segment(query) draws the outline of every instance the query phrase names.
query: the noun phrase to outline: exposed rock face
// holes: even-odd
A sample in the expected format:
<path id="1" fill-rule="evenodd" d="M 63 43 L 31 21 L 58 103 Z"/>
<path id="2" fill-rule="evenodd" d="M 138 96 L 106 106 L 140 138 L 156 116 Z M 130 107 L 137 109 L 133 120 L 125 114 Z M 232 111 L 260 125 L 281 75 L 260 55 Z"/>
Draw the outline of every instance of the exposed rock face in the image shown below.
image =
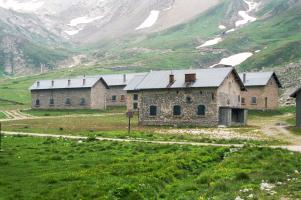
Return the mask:
<path id="1" fill-rule="evenodd" d="M 26 62 L 25 62 L 23 53 L 20 47 L 22 41 L 20 38 L 16 38 L 11 36 L 5 36 L 0 42 L 0 49 L 3 49 L 2 56 L 0 56 L 4 59 L 2 61 L 4 68 L 5 73 L 10 74 L 14 74 L 15 72 L 26 73 L 26 71 L 30 69 L 26 67 Z"/>

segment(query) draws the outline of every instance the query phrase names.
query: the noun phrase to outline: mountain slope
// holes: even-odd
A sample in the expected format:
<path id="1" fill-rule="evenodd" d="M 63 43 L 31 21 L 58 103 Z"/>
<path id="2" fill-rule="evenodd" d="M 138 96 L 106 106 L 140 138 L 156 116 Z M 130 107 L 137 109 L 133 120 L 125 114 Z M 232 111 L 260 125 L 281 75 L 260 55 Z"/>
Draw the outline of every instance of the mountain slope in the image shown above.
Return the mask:
<path id="1" fill-rule="evenodd" d="M 9 74 L 20 74 L 36 72 L 40 70 L 41 66 L 45 66 L 45 70 L 55 69 L 58 62 L 68 58 L 68 53 L 61 50 L 64 46 L 64 42 L 60 37 L 49 31 L 44 27 L 42 22 L 39 19 L 32 15 L 24 13 L 20 13 L 9 10 L 1 9 L 0 10 L 0 73 Z"/>

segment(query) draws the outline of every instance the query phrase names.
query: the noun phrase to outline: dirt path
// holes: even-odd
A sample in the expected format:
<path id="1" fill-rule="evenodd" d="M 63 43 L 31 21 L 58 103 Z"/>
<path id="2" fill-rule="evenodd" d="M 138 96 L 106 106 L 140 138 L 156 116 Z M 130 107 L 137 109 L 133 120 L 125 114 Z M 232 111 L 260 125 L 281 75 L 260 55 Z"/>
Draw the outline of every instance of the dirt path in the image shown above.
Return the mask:
<path id="1" fill-rule="evenodd" d="M 7 119 L 5 119 L 2 121 L 9 120 L 21 120 L 31 118 L 36 118 L 36 117 L 23 113 L 18 110 L 11 110 L 9 111 L 1 111 L 5 114 L 3 115 L 6 115 Z"/>
<path id="2" fill-rule="evenodd" d="M 164 145 L 189 145 L 203 147 L 224 147 L 243 148 L 245 144 L 228 144 L 206 143 L 192 142 L 170 141 L 153 141 L 151 140 L 133 139 L 109 138 L 100 137 L 96 137 L 96 140 L 100 141 L 104 141 L 123 142 L 121 143 L 129 142 L 142 143 L 146 143 Z M 31 133 L 15 132 L 14 132 L 3 131 L 3 135 L 16 136 L 36 137 L 47 138 L 61 138 L 75 140 L 85 140 L 89 138 L 85 136 L 58 135 L 52 134 Z M 301 153 L 301 145 L 290 145 L 286 146 L 256 146 L 258 147 L 262 147 L 275 149 L 279 148 Z"/>
<path id="3" fill-rule="evenodd" d="M 301 146 L 301 136 L 298 136 L 293 134 L 289 131 L 287 130 L 287 126 L 286 119 L 292 116 L 290 115 L 292 114 L 286 114 L 284 115 L 274 116 L 267 119 L 266 116 L 263 120 L 262 117 L 258 117 L 258 119 L 254 120 L 249 123 L 249 125 L 254 126 L 259 126 L 263 133 L 270 137 L 281 140 L 286 141 L 292 145 Z"/>

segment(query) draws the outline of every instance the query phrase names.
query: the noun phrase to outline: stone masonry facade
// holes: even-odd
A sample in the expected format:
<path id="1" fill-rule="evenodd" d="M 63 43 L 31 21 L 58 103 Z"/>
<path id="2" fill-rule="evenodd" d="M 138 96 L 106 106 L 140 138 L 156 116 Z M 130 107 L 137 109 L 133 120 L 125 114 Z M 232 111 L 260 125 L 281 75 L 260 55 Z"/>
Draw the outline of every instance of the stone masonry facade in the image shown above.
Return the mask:
<path id="1" fill-rule="evenodd" d="M 242 95 L 242 106 L 247 109 L 254 110 L 272 110 L 277 109 L 279 105 L 278 101 L 279 95 L 279 88 L 275 78 L 272 77 L 266 86 L 259 86 L 247 87 L 247 91 L 243 92 Z"/>

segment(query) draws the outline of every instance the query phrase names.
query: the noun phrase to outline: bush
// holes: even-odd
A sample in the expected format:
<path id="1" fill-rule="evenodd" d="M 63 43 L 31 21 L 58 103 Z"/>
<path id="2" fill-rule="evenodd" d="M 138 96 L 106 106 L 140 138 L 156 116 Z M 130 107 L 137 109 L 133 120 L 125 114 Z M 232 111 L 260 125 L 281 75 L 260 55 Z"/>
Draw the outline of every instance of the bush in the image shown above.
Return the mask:
<path id="1" fill-rule="evenodd" d="M 249 175 L 243 172 L 239 172 L 241 173 L 237 173 L 235 176 L 235 179 L 238 180 L 249 180 L 250 179 Z"/>

